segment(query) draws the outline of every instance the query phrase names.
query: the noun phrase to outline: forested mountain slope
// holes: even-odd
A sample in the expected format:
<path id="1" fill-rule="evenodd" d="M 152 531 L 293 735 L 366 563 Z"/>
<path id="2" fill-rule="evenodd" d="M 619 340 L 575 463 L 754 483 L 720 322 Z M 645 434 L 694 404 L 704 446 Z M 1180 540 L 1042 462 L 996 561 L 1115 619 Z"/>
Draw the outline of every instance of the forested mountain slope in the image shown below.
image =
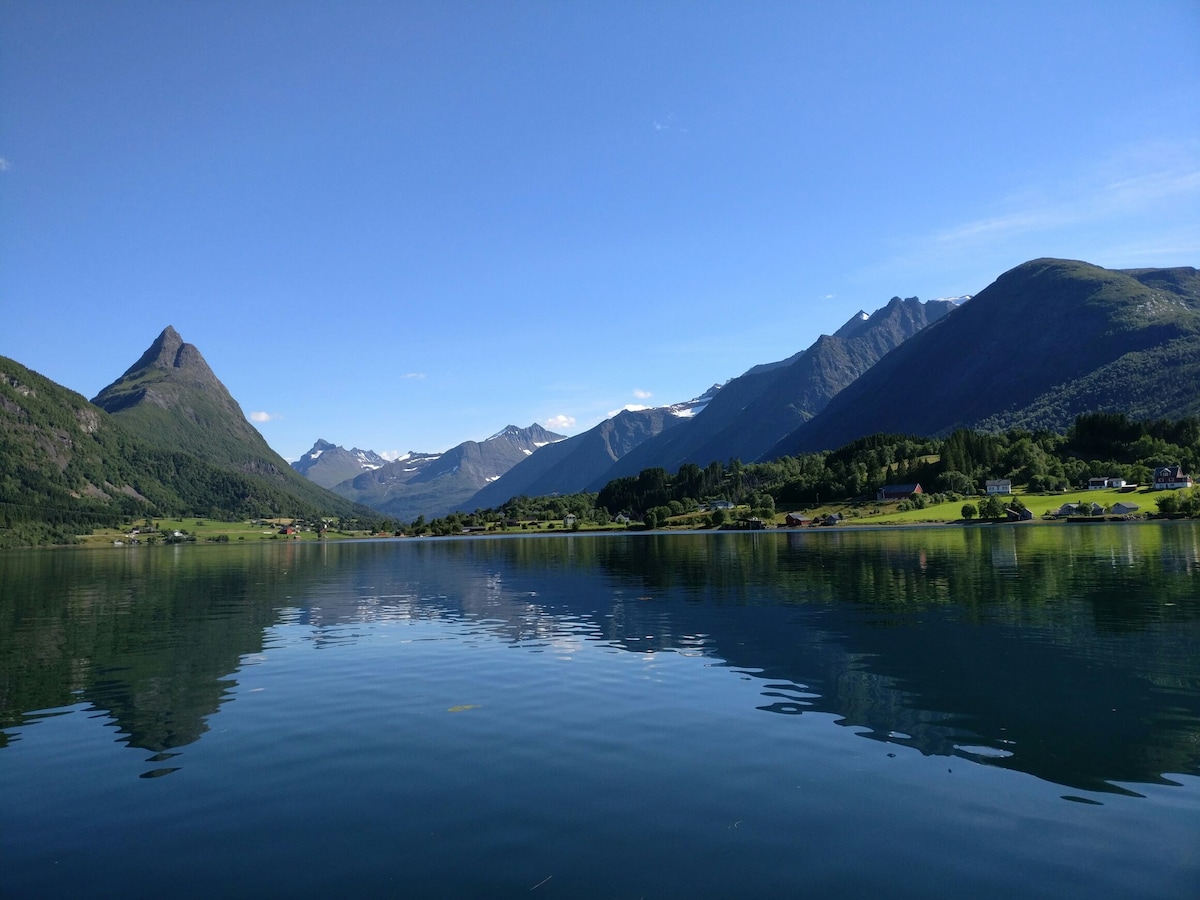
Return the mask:
<path id="1" fill-rule="evenodd" d="M 91 401 L 112 415 L 149 446 L 173 452 L 185 452 L 219 468 L 242 474 L 260 477 L 311 506 L 349 514 L 353 507 L 299 474 L 267 444 L 211 369 L 195 346 L 185 343 L 173 327 L 167 326 L 140 358 L 118 379 L 103 390 Z"/>
<path id="2" fill-rule="evenodd" d="M 115 525 L 134 517 L 191 514 L 217 518 L 280 515 L 297 516 L 362 512 L 340 497 L 323 492 L 318 503 L 264 478 L 215 465 L 191 453 L 151 445 L 117 419 L 76 393 L 7 358 L 0 357 L 0 546 L 65 541 L 98 525 Z"/>

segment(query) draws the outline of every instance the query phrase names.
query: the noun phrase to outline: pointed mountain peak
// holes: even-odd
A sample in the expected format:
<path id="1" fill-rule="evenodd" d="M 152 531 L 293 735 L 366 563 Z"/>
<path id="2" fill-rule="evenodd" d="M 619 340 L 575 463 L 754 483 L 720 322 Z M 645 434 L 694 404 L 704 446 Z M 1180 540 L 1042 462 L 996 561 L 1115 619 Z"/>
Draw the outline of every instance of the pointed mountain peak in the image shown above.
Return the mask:
<path id="1" fill-rule="evenodd" d="M 201 380 L 217 380 L 198 349 L 194 345 L 185 343 L 179 334 L 172 326 L 168 325 L 134 364 L 121 377 L 127 377 L 139 372 L 151 369 L 167 370 L 172 369 L 186 370 Z"/>
<path id="2" fill-rule="evenodd" d="M 500 431 L 487 438 L 485 442 L 493 441 L 503 438 L 518 441 L 534 441 L 540 444 L 554 442 L 565 439 L 566 437 L 549 431 L 537 423 L 532 423 L 530 426 L 523 428 L 510 424 Z"/>
<path id="3" fill-rule="evenodd" d="M 832 335 L 841 338 L 848 338 L 859 332 L 864 328 L 866 323 L 871 319 L 871 314 L 861 309 L 836 331 Z M 894 302 L 899 298 L 893 298 Z"/>
<path id="4" fill-rule="evenodd" d="M 115 381 L 102 390 L 92 401 L 111 413 L 147 402 L 165 409 L 172 407 L 184 397 L 182 392 L 198 390 L 239 419 L 245 419 L 240 408 L 210 368 L 197 348 L 185 342 L 173 327 L 167 326 L 136 362 Z M 191 408 L 191 402 L 184 402 L 184 408 Z"/>

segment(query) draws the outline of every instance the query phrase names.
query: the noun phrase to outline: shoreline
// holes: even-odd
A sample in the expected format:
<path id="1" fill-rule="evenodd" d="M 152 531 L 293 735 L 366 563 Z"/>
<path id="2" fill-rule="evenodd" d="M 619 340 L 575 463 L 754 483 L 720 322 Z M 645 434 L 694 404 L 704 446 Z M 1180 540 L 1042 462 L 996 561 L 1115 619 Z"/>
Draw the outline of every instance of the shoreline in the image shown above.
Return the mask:
<path id="1" fill-rule="evenodd" d="M 1112 517 L 1044 519 L 1040 518 L 1019 521 L 995 520 L 968 520 L 912 522 L 842 523 L 831 525 L 770 526 L 759 529 L 729 528 L 642 528 L 552 529 L 528 531 L 495 531 L 440 535 L 344 535 L 332 538 L 306 538 L 286 540 L 237 540 L 221 541 L 202 539 L 177 542 L 134 543 L 95 541 L 72 544 L 49 544 L 14 547 L 1 551 L 97 550 L 101 549 L 122 550 L 147 547 L 212 546 L 245 546 L 265 543 L 290 545 L 323 545 L 358 542 L 500 539 L 629 535 L 763 534 L 782 533 L 788 534 L 961 529 L 988 529 L 1009 527 L 1138 526 L 1200 521 L 1180 515 L 1156 515 L 1143 517 Z"/>

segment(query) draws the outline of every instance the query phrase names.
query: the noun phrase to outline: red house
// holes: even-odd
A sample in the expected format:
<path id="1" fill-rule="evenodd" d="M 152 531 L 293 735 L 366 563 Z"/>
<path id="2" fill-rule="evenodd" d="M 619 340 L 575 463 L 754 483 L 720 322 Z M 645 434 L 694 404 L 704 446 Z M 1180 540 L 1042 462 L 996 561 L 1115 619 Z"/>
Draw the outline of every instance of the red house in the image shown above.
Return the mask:
<path id="1" fill-rule="evenodd" d="M 1154 489 L 1159 490 L 1166 489 L 1170 490 L 1188 488 L 1193 486 L 1192 477 L 1184 473 L 1180 465 L 1157 468 L 1154 473 Z"/>

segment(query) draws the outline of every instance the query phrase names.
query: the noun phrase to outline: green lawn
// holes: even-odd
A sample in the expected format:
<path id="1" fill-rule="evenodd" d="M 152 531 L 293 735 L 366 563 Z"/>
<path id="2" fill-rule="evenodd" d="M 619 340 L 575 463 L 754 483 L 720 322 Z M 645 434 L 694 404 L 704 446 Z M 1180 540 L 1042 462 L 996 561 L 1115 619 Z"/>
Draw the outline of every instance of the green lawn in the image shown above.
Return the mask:
<path id="1" fill-rule="evenodd" d="M 258 526 L 251 521 L 233 522 L 223 522 L 194 517 L 180 518 L 164 518 L 152 519 L 157 528 L 160 542 L 163 535 L 178 531 L 196 538 L 197 542 L 206 542 L 215 540 L 222 535 L 228 536 L 229 542 L 257 540 L 318 540 L 316 532 L 302 531 L 293 536 L 279 535 L 279 529 L 284 525 L 290 523 L 292 519 L 264 520 Z M 144 527 L 144 521 L 140 520 L 130 526 L 117 529 L 99 529 L 95 532 L 82 538 L 84 545 L 111 545 L 115 540 L 126 541 L 129 530 L 134 527 Z M 349 532 L 345 533 L 329 530 L 326 534 L 326 539 L 340 539 L 369 536 L 368 532 Z"/>
<path id="2" fill-rule="evenodd" d="M 896 503 L 867 503 L 860 505 L 829 506 L 805 515 L 812 516 L 840 512 L 846 517 L 845 524 L 900 524 L 954 522 L 962 519 L 962 506 L 969 502 L 977 506 L 981 498 L 975 497 L 901 512 L 896 511 Z M 1093 502 L 1107 508 L 1119 501 L 1138 504 L 1140 513 L 1157 513 L 1156 497 L 1163 493 L 1144 489 L 1125 494 L 1113 488 L 1096 491 L 1083 490 L 1049 494 L 1032 494 L 1017 490 L 1013 496 L 1020 499 L 1039 519 L 1047 512 L 1056 510 L 1066 503 Z M 856 510 L 860 515 L 855 518 Z"/>
<path id="3" fill-rule="evenodd" d="M 805 510 L 800 513 L 811 520 L 837 512 L 843 516 L 845 525 L 914 524 L 931 524 L 961 521 L 963 503 L 971 502 L 978 506 L 979 497 L 974 497 L 901 512 L 896 510 L 898 503 L 829 504 L 814 510 Z M 293 536 L 279 535 L 279 529 L 291 519 L 265 520 L 257 525 L 249 521 L 229 523 L 190 517 L 186 518 L 158 518 L 153 520 L 161 533 L 169 534 L 177 530 L 196 537 L 198 542 L 209 542 L 225 534 L 230 542 L 258 540 L 290 540 L 313 541 L 319 539 L 315 532 L 302 531 Z M 1120 501 L 1138 504 L 1140 513 L 1157 513 L 1156 498 L 1164 493 L 1143 489 L 1128 493 L 1110 489 L 1099 491 L 1083 490 L 1051 494 L 1029 494 L 1018 490 L 1015 494 L 1034 514 L 1037 519 L 1067 503 L 1091 501 L 1107 508 Z M 128 528 L 99 530 L 82 538 L 85 545 L 111 545 L 115 540 L 126 541 Z M 678 528 L 709 528 L 709 513 L 690 513 L 670 518 L 667 525 Z M 571 533 L 557 522 L 530 523 L 526 529 L 506 529 L 506 533 L 550 532 Z M 369 537 L 367 532 L 338 532 L 330 529 L 325 536 L 329 540 Z M 624 525 L 611 524 L 607 526 L 586 525 L 581 531 L 626 530 Z M 736 521 L 739 516 L 747 514 L 747 507 L 729 511 L 729 521 Z M 782 528 L 788 510 L 778 512 L 772 524 Z"/>

